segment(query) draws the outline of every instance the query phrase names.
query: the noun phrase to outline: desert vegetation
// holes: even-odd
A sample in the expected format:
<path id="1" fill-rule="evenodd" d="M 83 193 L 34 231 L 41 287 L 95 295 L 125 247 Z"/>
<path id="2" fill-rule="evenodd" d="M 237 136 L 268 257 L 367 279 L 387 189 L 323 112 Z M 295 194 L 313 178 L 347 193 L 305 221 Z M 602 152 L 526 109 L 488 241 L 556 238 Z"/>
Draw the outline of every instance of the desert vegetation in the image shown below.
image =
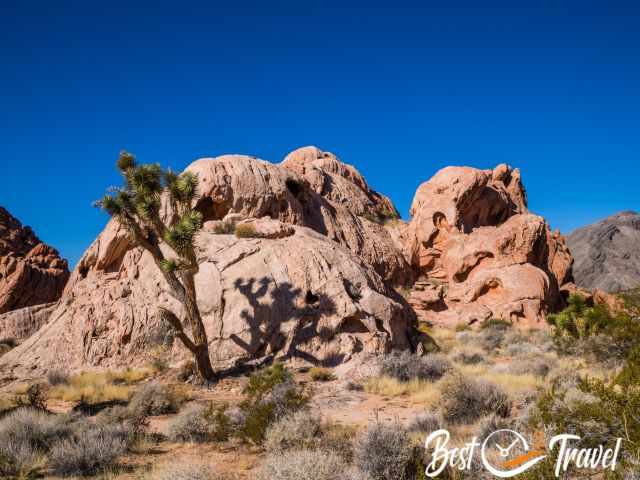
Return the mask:
<path id="1" fill-rule="evenodd" d="M 186 384 L 167 366 L 153 366 L 110 371 L 70 373 L 54 369 L 41 382 L 19 386 L 3 397 L 0 425 L 0 472 L 8 478 L 119 476 L 153 480 L 169 478 L 228 480 L 241 478 L 282 479 L 374 480 L 421 479 L 431 458 L 422 445 L 427 434 L 442 428 L 449 430 L 453 445 L 463 446 L 473 435 L 481 439 L 500 429 L 515 429 L 532 439 L 537 433 L 574 432 L 583 438 L 581 446 L 609 445 L 615 437 L 627 439 L 616 478 L 628 479 L 640 463 L 632 442 L 640 441 L 640 426 L 635 416 L 640 408 L 637 342 L 640 334 L 632 308 L 618 313 L 590 305 L 581 298 L 571 296 L 567 309 L 550 318 L 548 330 L 521 330 L 504 321 L 490 321 L 473 329 L 430 329 L 440 351 L 419 356 L 408 352 L 392 352 L 375 359 L 376 370 L 361 380 L 342 381 L 331 368 L 319 367 L 295 371 L 280 362 L 224 381 L 237 393 L 223 398 L 198 385 Z M 490 478 L 477 461 L 464 471 L 448 467 L 442 478 Z M 533 479 L 551 478 L 556 453 L 552 452 L 549 458 L 522 476 Z M 336 407 L 330 400 L 337 395 L 339 405 L 353 397 L 361 408 Z M 356 414 L 360 408 L 368 410 L 363 418 L 337 417 L 338 413 Z M 216 461 L 205 461 L 195 454 L 204 448 Z M 153 450 L 161 461 L 148 462 Z M 581 472 L 575 470 L 570 478 L 580 478 Z"/>

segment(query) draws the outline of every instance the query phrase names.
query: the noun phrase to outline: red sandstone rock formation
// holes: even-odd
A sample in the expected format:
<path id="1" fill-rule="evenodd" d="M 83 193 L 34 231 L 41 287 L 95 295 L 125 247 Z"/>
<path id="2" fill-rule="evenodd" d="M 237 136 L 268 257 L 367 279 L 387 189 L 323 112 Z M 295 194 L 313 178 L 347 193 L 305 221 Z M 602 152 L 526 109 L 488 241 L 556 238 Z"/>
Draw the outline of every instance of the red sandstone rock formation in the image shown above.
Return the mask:
<path id="1" fill-rule="evenodd" d="M 411 269 L 382 226 L 353 214 L 345 206 L 335 205 L 312 189 L 307 179 L 288 168 L 245 156 L 225 156 L 214 159 L 200 159 L 187 168 L 199 175 L 201 194 L 196 206 L 204 215 L 205 227 L 197 240 L 200 271 L 196 278 L 199 303 L 207 331 L 214 366 L 221 367 L 270 355 L 289 355 L 314 362 L 341 363 L 356 355 L 412 348 L 412 327 L 415 317 L 407 302 L 383 281 L 393 281 L 394 272 L 411 276 Z M 170 306 L 175 312 L 180 310 L 149 255 L 132 245 L 124 229 L 112 220 L 83 256 L 72 275 L 64 297 L 51 316 L 51 322 L 0 361 L 2 370 L 32 369 L 36 372 L 62 365 L 67 367 L 124 365 L 148 360 L 145 355 L 166 335 L 157 314 L 159 306 Z M 223 219 L 252 228 L 255 234 L 245 239 L 230 233 L 217 233 L 216 225 Z M 179 342 L 171 344 L 173 359 L 187 358 Z M 389 247 L 389 257 L 396 262 L 386 265 L 380 249 Z M 376 256 L 379 273 L 362 258 Z"/>
<path id="2" fill-rule="evenodd" d="M 408 225 L 396 219 L 397 212 L 389 199 L 373 191 L 355 168 L 312 146 L 290 153 L 279 166 L 247 156 L 232 155 L 198 160 L 187 168 L 200 176 L 200 196 L 196 203 L 206 222 L 196 248 L 201 269 L 196 279 L 199 301 L 211 346 L 212 361 L 218 368 L 268 355 L 289 355 L 314 362 L 343 362 L 357 355 L 417 347 L 414 310 L 391 286 L 414 285 L 409 300 L 422 320 L 448 326 L 500 317 L 528 326 L 543 325 L 544 314 L 563 305 L 559 286 L 571 288 L 571 257 L 560 234 L 552 233 L 543 219 L 528 212 L 519 172 L 501 164 L 493 170 L 451 167 L 442 170 L 417 190 Z M 126 365 L 145 360 L 149 349 L 168 336 L 156 313 L 161 305 L 180 311 L 148 254 L 132 245 L 125 231 L 112 220 L 83 256 L 48 324 L 0 360 L 0 370 L 33 369 L 34 373 L 61 365 L 68 367 Z M 187 358 L 183 347 L 169 339 L 171 358 Z M 250 234 L 238 239 L 227 224 L 243 226 Z"/>
<path id="3" fill-rule="evenodd" d="M 60 258 L 56 250 L 40 241 L 30 227 L 24 226 L 5 209 L 0 206 L 0 313 L 31 306 L 52 302 L 59 299 L 69 276 L 68 266 L 66 260 Z"/>
<path id="4" fill-rule="evenodd" d="M 528 213 L 525 190 L 521 182 L 519 170 L 500 165 L 493 170 L 481 170 L 465 167 L 449 167 L 441 170 L 430 180 L 418 188 L 411 209 L 412 218 L 403 234 L 407 255 L 419 279 L 414 286 L 410 301 L 422 320 L 441 325 L 472 324 L 492 317 L 510 320 L 521 325 L 543 326 L 546 313 L 563 305 L 559 286 L 571 281 L 571 257 L 562 237 L 557 233 L 552 233 L 542 217 Z"/>

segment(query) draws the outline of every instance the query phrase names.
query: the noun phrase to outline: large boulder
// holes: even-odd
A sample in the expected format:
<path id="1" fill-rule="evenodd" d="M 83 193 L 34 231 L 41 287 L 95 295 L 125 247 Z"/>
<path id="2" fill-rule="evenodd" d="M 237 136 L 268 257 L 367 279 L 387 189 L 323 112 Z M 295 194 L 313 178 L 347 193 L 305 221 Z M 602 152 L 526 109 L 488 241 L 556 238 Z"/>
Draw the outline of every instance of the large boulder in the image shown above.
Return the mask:
<path id="1" fill-rule="evenodd" d="M 386 285 L 381 276 L 349 249 L 310 228 L 296 224 L 304 221 L 304 204 L 286 186 L 286 180 L 292 178 L 306 189 L 304 180 L 279 167 L 245 157 L 235 157 L 236 163 L 224 158 L 201 160 L 192 165 L 200 174 L 203 195 L 199 201 L 208 224 L 236 212 L 239 225 L 250 225 L 255 238 L 241 238 L 206 228 L 198 235 L 197 252 L 200 270 L 196 278 L 198 298 L 208 335 L 212 360 L 218 369 L 270 355 L 295 357 L 312 363 L 335 364 L 347 361 L 355 356 L 412 348 L 412 328 L 414 314 L 404 299 Z M 45 326 L 0 360 L 0 369 L 15 376 L 26 370 L 33 375 L 54 367 L 77 368 L 85 366 L 120 366 L 146 362 L 150 351 L 164 341 L 173 359 L 188 358 L 184 348 L 173 340 L 159 320 L 158 308 L 165 305 L 180 313 L 180 307 L 170 294 L 162 276 L 148 254 L 130 243 L 127 232 L 112 220 L 79 261 L 61 300 Z M 243 163 L 248 167 L 241 172 L 259 172 L 254 183 L 227 173 Z M 212 173 L 226 170 L 226 174 L 214 178 Z M 236 187 L 243 181 L 246 193 Z M 224 185 L 233 186 L 233 193 L 225 189 Z"/>
<path id="2" fill-rule="evenodd" d="M 55 249 L 41 242 L 29 226 L 24 226 L 4 208 L 0 207 L 0 314 L 25 307 L 53 302 L 59 299 L 69 276 L 67 261 L 61 258 Z"/>
<path id="3" fill-rule="evenodd" d="M 418 279 L 413 289 L 410 301 L 424 321 L 440 325 L 473 324 L 493 317 L 509 320 L 524 326 L 542 326 L 547 312 L 561 307 L 563 300 L 559 286 L 571 281 L 571 257 L 561 236 L 551 231 L 543 218 L 528 212 L 525 191 L 518 172 L 503 164 L 492 170 L 482 170 L 466 167 L 449 167 L 439 171 L 433 178 L 418 188 L 411 209 L 412 218 L 402 235 L 408 256 Z"/>
<path id="4" fill-rule="evenodd" d="M 412 270 L 402 252 L 402 246 L 397 243 L 394 238 L 398 229 L 401 225 L 398 212 L 390 199 L 372 189 L 361 174 L 351 165 L 343 163 L 333 154 L 310 146 L 298 149 L 288 154 L 280 165 L 302 177 L 313 193 L 313 201 L 308 203 L 311 208 L 306 209 L 305 224 L 348 248 L 359 256 L 375 269 L 386 281 L 397 287 L 410 285 L 413 280 Z"/>

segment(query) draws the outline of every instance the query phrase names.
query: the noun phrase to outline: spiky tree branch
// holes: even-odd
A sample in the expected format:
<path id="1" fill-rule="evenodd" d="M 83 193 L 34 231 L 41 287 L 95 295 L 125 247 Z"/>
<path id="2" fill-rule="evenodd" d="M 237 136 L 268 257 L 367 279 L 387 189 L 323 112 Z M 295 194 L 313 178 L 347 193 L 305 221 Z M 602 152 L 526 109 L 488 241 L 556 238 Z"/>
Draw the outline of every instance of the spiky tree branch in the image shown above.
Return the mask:
<path id="1" fill-rule="evenodd" d="M 190 327 L 192 339 L 184 330 L 183 324 L 174 313 L 163 307 L 159 312 L 160 318 L 171 325 L 184 345 L 194 355 L 199 375 L 206 380 L 213 380 L 215 376 L 210 362 L 207 336 L 198 306 L 194 278 L 199 269 L 195 252 L 195 238 L 202 225 L 202 215 L 192 207 L 197 195 L 198 177 L 189 171 L 179 175 L 169 170 L 165 171 L 157 164 L 137 164 L 133 155 L 127 152 L 121 152 L 116 164 L 124 179 L 124 186 L 114 190 L 95 203 L 129 231 L 135 243 L 149 252 L 175 297 L 183 304 L 186 315 L 185 322 Z M 164 197 L 168 203 L 170 213 L 166 219 L 160 217 L 161 202 Z M 172 253 L 169 259 L 160 247 L 162 241 Z"/>

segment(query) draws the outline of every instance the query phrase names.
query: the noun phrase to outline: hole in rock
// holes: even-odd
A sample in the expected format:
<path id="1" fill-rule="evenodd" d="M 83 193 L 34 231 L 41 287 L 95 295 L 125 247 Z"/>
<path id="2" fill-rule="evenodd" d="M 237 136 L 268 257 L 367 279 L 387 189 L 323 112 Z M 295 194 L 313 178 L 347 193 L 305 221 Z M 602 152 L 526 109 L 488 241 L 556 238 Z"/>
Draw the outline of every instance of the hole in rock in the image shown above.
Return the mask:
<path id="1" fill-rule="evenodd" d="M 303 192 L 303 188 L 301 184 L 296 180 L 292 178 L 288 178 L 285 183 L 286 187 L 291 194 L 300 201 Z"/>
<path id="2" fill-rule="evenodd" d="M 315 295 L 311 290 L 306 291 L 305 299 L 305 303 L 308 304 L 315 304 L 319 302 L 319 296 Z"/>
<path id="3" fill-rule="evenodd" d="M 211 197 L 201 197 L 194 208 L 203 215 L 203 223 L 208 221 L 217 220 L 222 220 L 226 216 L 230 209 L 230 205 L 226 203 L 220 203 L 216 204 Z"/>

